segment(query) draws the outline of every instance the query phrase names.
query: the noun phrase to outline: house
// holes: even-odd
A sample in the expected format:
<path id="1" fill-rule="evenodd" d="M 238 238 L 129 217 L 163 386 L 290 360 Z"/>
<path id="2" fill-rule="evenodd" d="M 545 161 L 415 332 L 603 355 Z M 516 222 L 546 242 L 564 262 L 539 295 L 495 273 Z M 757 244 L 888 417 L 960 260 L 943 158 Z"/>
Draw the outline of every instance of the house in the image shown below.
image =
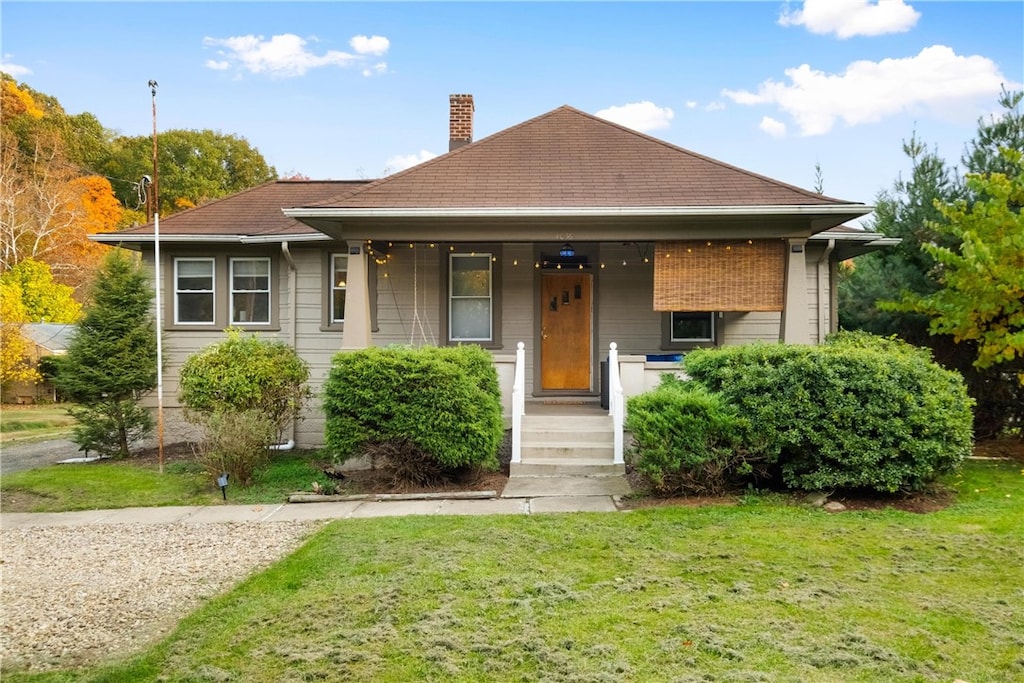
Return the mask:
<path id="1" fill-rule="evenodd" d="M 395 344 L 479 344 L 493 353 L 505 393 L 506 414 L 514 418 L 513 387 L 526 399 L 593 401 L 619 387 L 625 396 L 650 388 L 679 355 L 694 347 L 760 340 L 815 343 L 836 328 L 836 263 L 892 242 L 875 234 L 843 227 L 843 223 L 872 211 L 866 204 L 832 198 L 752 173 L 565 106 L 473 142 L 473 96 L 450 96 L 450 153 L 377 181 L 277 181 L 169 217 L 160 224 L 162 312 L 166 354 L 165 406 L 176 408 L 176 371 L 188 355 L 221 338 L 223 329 L 233 325 L 291 343 L 310 364 L 314 386 L 321 384 L 337 351 Z M 140 250 L 150 266 L 154 260 L 154 229 L 149 225 L 124 232 L 92 236 L 97 241 Z M 296 429 L 297 443 L 312 447 L 322 443 L 323 417 L 314 405 Z M 516 348 L 523 343 L 517 378 Z M 614 342 L 616 363 L 606 363 Z"/>
<path id="2" fill-rule="evenodd" d="M 41 364 L 42 359 L 51 356 L 61 356 L 66 354 L 69 343 L 76 329 L 76 324 L 35 323 L 21 324 L 21 333 L 29 344 L 28 355 L 31 366 L 42 374 L 42 379 L 37 382 L 12 382 L 9 391 L 13 401 L 20 404 L 36 403 L 42 401 L 56 402 L 57 398 L 56 388 L 46 372 L 45 361 Z"/>

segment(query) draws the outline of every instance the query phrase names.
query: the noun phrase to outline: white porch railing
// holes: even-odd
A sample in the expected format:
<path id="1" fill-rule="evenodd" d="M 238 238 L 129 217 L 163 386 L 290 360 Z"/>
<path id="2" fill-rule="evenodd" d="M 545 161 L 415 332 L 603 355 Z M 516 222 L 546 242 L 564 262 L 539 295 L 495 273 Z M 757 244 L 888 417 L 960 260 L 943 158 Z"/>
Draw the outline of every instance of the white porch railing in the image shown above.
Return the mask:
<path id="1" fill-rule="evenodd" d="M 624 398 L 618 359 L 617 342 L 611 342 L 609 346 L 608 366 L 609 380 L 609 413 L 612 417 L 614 436 L 614 464 L 624 464 L 623 446 Z"/>
<path id="2" fill-rule="evenodd" d="M 521 463 L 521 442 L 522 420 L 525 410 L 525 345 L 522 341 L 517 343 L 516 358 L 513 380 L 512 397 L 512 448 L 511 463 Z"/>

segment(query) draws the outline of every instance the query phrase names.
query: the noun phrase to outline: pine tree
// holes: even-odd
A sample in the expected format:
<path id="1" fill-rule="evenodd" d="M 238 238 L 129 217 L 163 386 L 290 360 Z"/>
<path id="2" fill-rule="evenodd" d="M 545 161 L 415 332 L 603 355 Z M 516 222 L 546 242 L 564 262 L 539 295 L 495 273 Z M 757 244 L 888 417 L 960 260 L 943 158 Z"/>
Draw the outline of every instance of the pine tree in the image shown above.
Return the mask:
<path id="1" fill-rule="evenodd" d="M 128 456 L 131 442 L 152 430 L 152 417 L 138 402 L 139 397 L 157 386 L 156 332 L 150 309 L 153 293 L 139 265 L 122 250 L 113 250 L 104 260 L 93 289 L 92 306 L 88 308 L 59 366 L 57 383 L 60 390 L 79 405 L 71 411 L 79 421 L 72 438 L 83 450 L 121 457 Z"/>

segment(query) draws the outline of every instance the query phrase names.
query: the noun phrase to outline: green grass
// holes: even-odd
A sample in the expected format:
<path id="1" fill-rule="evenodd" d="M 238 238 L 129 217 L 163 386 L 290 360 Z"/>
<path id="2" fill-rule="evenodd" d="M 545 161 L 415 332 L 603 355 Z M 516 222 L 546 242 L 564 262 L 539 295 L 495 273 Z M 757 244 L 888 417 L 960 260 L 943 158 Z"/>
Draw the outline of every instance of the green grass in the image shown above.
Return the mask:
<path id="1" fill-rule="evenodd" d="M 0 510 L 7 512 L 50 512 L 147 506 L 209 505 L 223 504 L 222 495 L 213 478 L 193 461 L 168 462 L 162 475 L 156 465 L 125 460 L 71 465 L 58 465 L 7 474 L 0 481 Z M 227 504 L 276 503 L 285 501 L 290 493 L 300 490 L 310 490 L 312 481 L 326 482 L 324 475 L 310 464 L 317 454 L 308 450 L 278 454 L 256 478 L 252 486 L 244 488 L 230 484 L 227 490 Z"/>
<path id="2" fill-rule="evenodd" d="M 40 675 L 5 672 L 5 681 L 671 681 L 1004 681 L 1024 679 L 1024 480 L 1019 463 L 969 462 L 956 483 L 961 500 L 944 511 L 921 516 L 892 510 L 835 514 L 783 503 L 778 497 L 746 497 L 742 505 L 695 508 L 651 508 L 628 513 L 531 516 L 384 518 L 340 521 L 327 526 L 297 552 L 190 615 L 173 634 L 132 660 L 106 666 Z"/>
<path id="3" fill-rule="evenodd" d="M 71 427 L 77 422 L 67 412 L 68 404 L 13 405 L 5 404 L 0 409 L 0 442 L 8 445 L 41 440 L 67 438 L 71 432 Z"/>

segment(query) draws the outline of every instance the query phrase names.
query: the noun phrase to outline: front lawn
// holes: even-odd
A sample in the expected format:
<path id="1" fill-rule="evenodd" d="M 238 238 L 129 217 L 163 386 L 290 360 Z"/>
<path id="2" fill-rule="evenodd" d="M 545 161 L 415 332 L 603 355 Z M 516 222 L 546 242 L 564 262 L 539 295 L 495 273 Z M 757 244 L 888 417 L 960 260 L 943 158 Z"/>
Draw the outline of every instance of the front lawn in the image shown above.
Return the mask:
<path id="1" fill-rule="evenodd" d="M 330 524 L 300 550 L 189 616 L 172 635 L 133 660 L 106 667 L 32 676 L 5 671 L 5 681 L 301 681 L 305 680 L 452 681 L 1003 681 L 1024 679 L 1024 482 L 1020 462 L 970 461 L 950 484 L 957 491 L 954 505 L 926 515 L 890 510 L 831 513 L 794 504 L 781 496 L 748 496 L 735 506 L 661 507 L 614 514 L 351 519 Z"/>
<path id="2" fill-rule="evenodd" d="M 162 475 L 153 456 L 119 461 L 107 460 L 85 464 L 56 465 L 4 475 L 0 485 L 0 509 L 4 512 L 46 512 L 133 507 L 206 505 L 223 504 L 222 495 L 213 478 L 191 459 L 175 459 L 167 462 Z M 297 451 L 277 454 L 254 478 L 253 485 L 244 488 L 228 484 L 227 504 L 284 503 L 291 492 L 310 490 L 313 480 L 325 484 L 328 478 L 313 464 L 320 457 L 316 451 Z"/>
<path id="3" fill-rule="evenodd" d="M 46 404 L 24 405 L 4 404 L 0 410 L 0 443 L 8 445 L 51 439 L 64 439 L 70 436 L 72 427 L 76 424 L 76 420 L 67 413 L 70 404 Z"/>

